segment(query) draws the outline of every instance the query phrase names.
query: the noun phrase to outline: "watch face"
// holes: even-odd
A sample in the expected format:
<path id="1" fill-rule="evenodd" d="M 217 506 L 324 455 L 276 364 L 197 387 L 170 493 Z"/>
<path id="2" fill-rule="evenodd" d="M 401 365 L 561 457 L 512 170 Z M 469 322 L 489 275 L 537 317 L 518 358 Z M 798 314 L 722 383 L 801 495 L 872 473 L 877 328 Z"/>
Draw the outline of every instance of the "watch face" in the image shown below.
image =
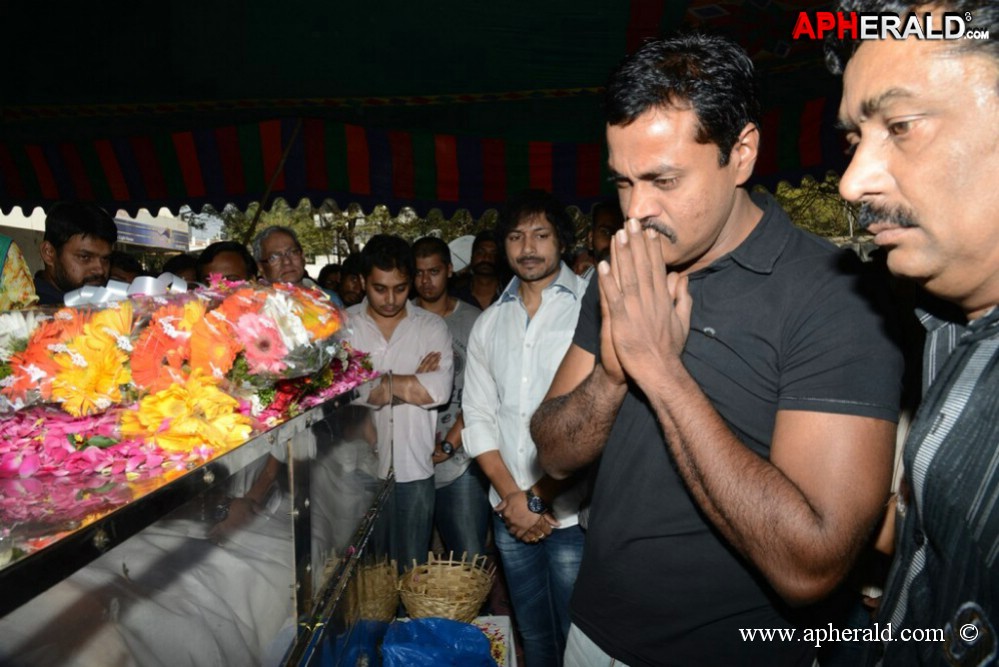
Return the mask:
<path id="1" fill-rule="evenodd" d="M 528 508 L 532 513 L 542 514 L 547 511 L 547 507 L 543 499 L 535 495 L 530 495 L 528 498 Z"/>
<path id="2" fill-rule="evenodd" d="M 441 448 L 442 452 L 446 455 L 451 455 L 454 451 L 454 446 L 449 442 L 446 441 L 442 443 Z"/>

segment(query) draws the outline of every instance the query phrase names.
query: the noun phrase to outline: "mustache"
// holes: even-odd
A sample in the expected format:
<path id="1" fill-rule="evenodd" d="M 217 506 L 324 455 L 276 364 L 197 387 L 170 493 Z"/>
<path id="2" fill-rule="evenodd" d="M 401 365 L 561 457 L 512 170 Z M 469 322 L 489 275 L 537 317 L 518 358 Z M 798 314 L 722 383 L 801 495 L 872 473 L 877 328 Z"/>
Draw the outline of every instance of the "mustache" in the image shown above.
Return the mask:
<path id="1" fill-rule="evenodd" d="M 871 225 L 877 222 L 885 222 L 898 225 L 905 228 L 913 227 L 917 226 L 914 214 L 900 207 L 890 208 L 868 203 L 862 203 L 858 215 L 858 226 L 862 229 L 866 229 Z"/>
<path id="2" fill-rule="evenodd" d="M 640 221 L 643 229 L 652 229 L 667 238 L 671 243 L 676 244 L 678 240 L 676 232 L 670 227 L 658 221 L 649 219 L 644 219 Z"/>
<path id="3" fill-rule="evenodd" d="M 517 258 L 516 261 L 519 264 L 530 261 L 544 261 L 544 258 L 536 256 L 532 256 L 528 255 L 529 256 L 522 256 Z"/>

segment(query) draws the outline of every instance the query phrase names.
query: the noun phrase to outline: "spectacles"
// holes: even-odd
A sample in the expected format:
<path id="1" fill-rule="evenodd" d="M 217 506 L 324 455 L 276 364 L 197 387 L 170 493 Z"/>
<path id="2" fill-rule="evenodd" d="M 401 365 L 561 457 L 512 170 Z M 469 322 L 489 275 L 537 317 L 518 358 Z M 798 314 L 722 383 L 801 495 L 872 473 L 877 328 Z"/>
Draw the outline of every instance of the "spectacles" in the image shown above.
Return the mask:
<path id="1" fill-rule="evenodd" d="M 293 247 L 281 252 L 277 252 L 273 253 L 263 260 L 266 264 L 273 266 L 279 265 L 283 259 L 289 259 L 300 258 L 303 254 L 302 248 L 297 247 Z"/>

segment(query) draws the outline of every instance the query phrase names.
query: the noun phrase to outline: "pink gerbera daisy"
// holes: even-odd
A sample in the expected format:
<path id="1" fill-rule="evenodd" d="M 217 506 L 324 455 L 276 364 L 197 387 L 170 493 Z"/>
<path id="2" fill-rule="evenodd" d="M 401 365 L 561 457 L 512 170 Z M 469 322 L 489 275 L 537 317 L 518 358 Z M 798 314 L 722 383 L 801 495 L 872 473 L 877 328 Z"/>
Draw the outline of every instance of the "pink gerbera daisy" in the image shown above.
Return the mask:
<path id="1" fill-rule="evenodd" d="M 244 347 L 244 351 L 250 371 L 254 373 L 268 372 L 279 373 L 285 369 L 286 365 L 283 360 L 287 351 L 276 326 L 270 319 L 255 313 L 248 313 L 240 316 L 237 323 L 236 336 Z"/>

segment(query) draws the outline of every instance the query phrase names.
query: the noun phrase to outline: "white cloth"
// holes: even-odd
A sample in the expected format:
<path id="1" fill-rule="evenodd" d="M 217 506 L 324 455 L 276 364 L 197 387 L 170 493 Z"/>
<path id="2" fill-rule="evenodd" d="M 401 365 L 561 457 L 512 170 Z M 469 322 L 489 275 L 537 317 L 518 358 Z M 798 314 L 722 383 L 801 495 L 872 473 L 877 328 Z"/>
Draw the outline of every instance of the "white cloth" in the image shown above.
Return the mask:
<path id="1" fill-rule="evenodd" d="M 481 315 L 474 325 L 469 342 L 462 407 L 465 426 L 461 436 L 470 456 L 475 457 L 498 449 L 506 466 L 519 487 L 526 490 L 543 476 L 529 428 L 531 417 L 550 387 L 551 382 L 572 340 L 587 281 L 577 275 L 563 262 L 555 280 L 544 289 L 541 304 L 530 320 L 519 292 L 520 280 L 515 277 L 496 302 Z M 580 484 L 557 496 L 551 509 L 564 528 L 575 525 L 584 490 Z M 494 488 L 490 489 L 490 499 L 494 507 L 502 500 Z"/>
<path id="2" fill-rule="evenodd" d="M 432 398 L 431 404 L 424 406 L 401 404 L 391 407 L 387 405 L 374 411 L 375 425 L 378 433 L 379 477 L 387 477 L 390 465 L 394 463 L 396 480 L 402 483 L 426 479 L 434 475 L 432 456 L 434 448 L 438 406 L 446 402 L 451 394 L 453 378 L 453 357 L 451 336 L 443 319 L 410 303 L 405 304 L 406 316 L 399 322 L 389 341 L 385 340 L 377 325 L 368 313 L 367 299 L 347 310 L 352 333 L 348 339 L 354 348 L 370 354 L 374 369 L 401 375 L 414 375 L 422 359 L 430 352 L 441 352 L 440 362 L 437 371 L 418 374 L 418 380 Z M 367 383 L 361 391 L 362 401 L 366 399 L 374 383 Z M 389 451 L 393 452 L 391 458 L 384 454 Z"/>

